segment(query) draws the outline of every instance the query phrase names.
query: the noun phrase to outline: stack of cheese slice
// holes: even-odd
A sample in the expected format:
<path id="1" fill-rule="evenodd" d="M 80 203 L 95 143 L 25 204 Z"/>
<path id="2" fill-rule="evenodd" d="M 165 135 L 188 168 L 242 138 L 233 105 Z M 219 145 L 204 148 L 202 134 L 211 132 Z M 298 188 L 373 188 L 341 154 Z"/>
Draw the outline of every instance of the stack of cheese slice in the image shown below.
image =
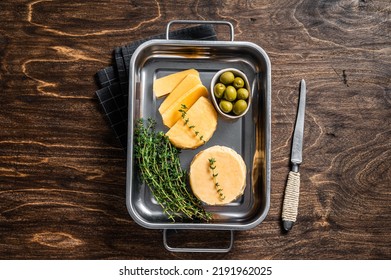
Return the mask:
<path id="1" fill-rule="evenodd" d="M 214 146 L 200 152 L 195 156 L 190 165 L 190 183 L 193 193 L 202 201 L 210 205 L 224 205 L 233 201 L 242 195 L 244 191 L 246 183 L 246 166 L 241 156 L 232 149 L 224 146 Z M 222 201 L 220 196 L 215 185 L 217 181 L 222 193 L 225 197 Z M 215 162 L 214 164 L 215 168 L 213 172 L 211 169 L 209 160 L 214 158 Z M 219 174 L 214 178 L 213 174 Z"/>
<path id="2" fill-rule="evenodd" d="M 172 127 L 181 117 L 181 112 L 178 111 L 182 109 L 183 105 L 189 108 L 202 96 L 208 97 L 208 91 L 206 87 L 202 85 L 201 81 L 199 77 L 191 74 L 187 75 L 182 82 L 181 81 L 173 91 L 168 95 L 159 108 L 159 111 L 161 114 L 163 122 L 167 127 Z"/>
<path id="3" fill-rule="evenodd" d="M 217 114 L 212 104 L 208 98 L 208 90 L 202 83 L 198 72 L 194 69 L 189 69 L 166 76 L 155 80 L 153 87 L 156 96 L 159 97 L 166 95 L 169 93 L 158 109 L 164 124 L 171 129 L 166 133 L 170 140 L 176 147 L 184 149 L 193 149 L 203 144 L 211 138 L 217 126 Z M 180 110 L 186 110 L 186 118 L 188 121 L 186 124 Z"/>

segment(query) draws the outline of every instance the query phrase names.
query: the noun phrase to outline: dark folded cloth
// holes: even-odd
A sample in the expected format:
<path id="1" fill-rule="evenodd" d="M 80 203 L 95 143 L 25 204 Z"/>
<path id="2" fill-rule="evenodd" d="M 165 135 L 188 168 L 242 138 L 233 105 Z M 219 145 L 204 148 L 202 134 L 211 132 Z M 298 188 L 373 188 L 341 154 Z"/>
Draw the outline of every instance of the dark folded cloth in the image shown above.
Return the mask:
<path id="1" fill-rule="evenodd" d="M 127 115 L 128 99 L 129 77 L 129 69 L 131 57 L 138 46 L 147 41 L 153 39 L 165 39 L 166 34 L 161 34 L 153 36 L 137 41 L 125 46 L 115 48 L 113 53 L 114 59 L 114 64 L 97 72 L 96 77 L 97 82 L 100 89 L 95 92 L 97 96 L 106 116 L 107 116 L 111 126 L 122 147 L 126 150 L 127 142 Z M 193 40 L 217 40 L 215 31 L 211 25 L 200 25 L 187 28 L 176 30 L 170 32 L 170 39 Z"/>

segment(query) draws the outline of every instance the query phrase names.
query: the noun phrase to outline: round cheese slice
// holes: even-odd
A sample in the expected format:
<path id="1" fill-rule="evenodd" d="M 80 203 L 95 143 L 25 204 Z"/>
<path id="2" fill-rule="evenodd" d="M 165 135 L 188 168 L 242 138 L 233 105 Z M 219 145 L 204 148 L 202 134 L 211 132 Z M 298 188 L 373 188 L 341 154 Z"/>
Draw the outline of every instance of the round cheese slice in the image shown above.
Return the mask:
<path id="1" fill-rule="evenodd" d="M 212 205 L 224 205 L 233 201 L 242 195 L 244 191 L 246 183 L 246 166 L 241 156 L 232 149 L 224 146 L 213 146 L 198 153 L 191 162 L 189 175 L 190 179 L 190 184 L 194 195 L 207 204 Z M 212 170 L 210 164 L 210 159 L 214 159 L 214 165 L 216 169 Z M 221 196 L 217 189 L 221 189 Z M 219 185 L 216 187 L 216 182 Z"/>

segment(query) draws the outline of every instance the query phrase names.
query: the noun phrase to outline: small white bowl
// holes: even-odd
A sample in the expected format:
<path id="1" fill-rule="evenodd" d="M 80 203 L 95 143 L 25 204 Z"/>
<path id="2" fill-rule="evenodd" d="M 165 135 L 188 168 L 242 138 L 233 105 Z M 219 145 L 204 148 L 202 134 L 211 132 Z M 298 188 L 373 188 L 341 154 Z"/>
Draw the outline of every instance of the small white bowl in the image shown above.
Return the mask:
<path id="1" fill-rule="evenodd" d="M 227 119 L 235 120 L 236 119 L 240 118 L 245 115 L 248 111 L 250 107 L 252 98 L 252 94 L 249 82 L 245 74 L 241 71 L 237 69 L 233 68 L 224 68 L 226 69 L 222 69 L 215 74 L 211 81 L 210 88 L 210 92 L 212 101 L 216 109 L 219 113 L 222 116 Z M 226 71 L 230 71 L 236 76 L 243 78 L 245 85 L 244 83 L 244 88 L 248 89 L 249 95 L 249 96 L 247 100 L 247 107 L 245 111 L 240 115 L 231 114 L 229 113 L 225 113 L 221 110 L 219 106 L 218 101 L 214 94 L 214 87 L 217 83 L 221 82 L 219 80 L 220 75 Z"/>

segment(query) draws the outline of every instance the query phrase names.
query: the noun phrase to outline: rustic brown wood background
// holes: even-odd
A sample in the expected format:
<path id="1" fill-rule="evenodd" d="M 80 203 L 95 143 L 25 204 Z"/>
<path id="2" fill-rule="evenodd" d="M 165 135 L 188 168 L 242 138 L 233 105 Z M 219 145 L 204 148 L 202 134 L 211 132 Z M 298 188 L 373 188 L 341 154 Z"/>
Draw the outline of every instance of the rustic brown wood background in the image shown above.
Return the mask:
<path id="1" fill-rule="evenodd" d="M 278 259 L 389 259 L 391 255 L 391 39 L 390 0 L 369 0 L 221 1 L 213 0 L 179 1 L 116 0 L 111 1 L 3 0 L 0 7 L 0 259 Z M 125 157 L 98 105 L 94 92 L 97 88 L 94 78 L 95 72 L 111 64 L 112 49 L 141 38 L 164 32 L 166 24 L 174 19 L 227 20 L 235 25 L 236 40 L 253 42 L 263 47 L 269 55 L 272 63 L 272 177 L 271 207 L 265 222 L 251 230 L 236 232 L 234 249 L 228 254 L 205 254 L 169 253 L 162 245 L 162 231 L 143 229 L 131 219 L 125 206 Z M 299 81 L 306 78 L 308 89 L 305 134 L 304 162 L 301 167 L 302 181 L 298 221 L 288 235 L 282 232 L 280 222 L 282 199 L 289 166 L 290 144 L 297 104 Z M 187 238 L 197 241 L 200 234 L 191 232 Z"/>

